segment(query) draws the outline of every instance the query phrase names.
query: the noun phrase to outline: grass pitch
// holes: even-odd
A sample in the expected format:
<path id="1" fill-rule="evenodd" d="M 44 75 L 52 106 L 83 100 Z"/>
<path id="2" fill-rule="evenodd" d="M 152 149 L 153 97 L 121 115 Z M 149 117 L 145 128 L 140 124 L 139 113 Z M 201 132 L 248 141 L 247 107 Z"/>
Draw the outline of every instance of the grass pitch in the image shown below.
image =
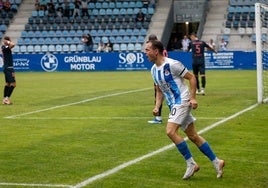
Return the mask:
<path id="1" fill-rule="evenodd" d="M 186 165 L 176 148 L 172 146 L 156 154 L 152 153 L 172 144 L 165 134 L 165 123 L 158 125 L 151 125 L 146 122 L 152 118 L 152 110 L 154 101 L 153 84 L 149 72 L 96 72 L 16 73 L 17 85 L 12 96 L 13 105 L 0 105 L 0 187 L 9 188 L 18 187 L 62 187 L 115 188 L 152 188 L 194 187 L 203 188 L 211 187 L 246 188 L 255 187 L 259 188 L 268 187 L 268 149 L 267 136 L 268 104 L 259 105 L 241 114 L 241 112 L 256 103 L 256 71 L 207 71 L 207 81 L 206 96 L 196 96 L 200 107 L 192 112 L 197 119 L 196 126 L 198 131 L 236 114 L 235 116 L 202 134 L 207 140 L 217 155 L 225 160 L 226 165 L 223 179 L 216 179 L 216 173 L 211 163 L 193 144 L 188 141 L 192 153 L 201 168 L 188 182 L 181 179 L 185 171 Z M 163 114 L 166 123 L 168 110 L 164 105 Z"/>

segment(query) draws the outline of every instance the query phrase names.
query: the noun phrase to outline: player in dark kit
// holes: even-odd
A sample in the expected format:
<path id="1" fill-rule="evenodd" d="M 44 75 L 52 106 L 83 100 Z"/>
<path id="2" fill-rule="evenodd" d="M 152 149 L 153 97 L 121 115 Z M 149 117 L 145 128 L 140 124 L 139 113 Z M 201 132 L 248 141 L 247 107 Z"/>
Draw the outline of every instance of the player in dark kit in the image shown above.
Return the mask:
<path id="1" fill-rule="evenodd" d="M 216 53 L 215 49 L 211 48 L 206 42 L 202 41 L 197 38 L 196 34 L 192 33 L 190 36 L 191 41 L 188 47 L 188 51 L 190 51 L 191 49 L 192 55 L 192 64 L 193 72 L 196 78 L 197 84 L 197 94 L 205 95 L 206 78 L 205 75 L 205 59 L 204 55 L 205 49 L 206 48 L 209 50 L 211 50 Z M 199 79 L 199 75 L 200 74 L 201 79 L 201 83 L 202 85 L 200 90 Z"/>
<path id="2" fill-rule="evenodd" d="M 5 77 L 6 84 L 4 88 L 4 95 L 3 104 L 6 104 L 9 105 L 13 103 L 10 101 L 10 97 L 13 91 L 16 86 L 15 74 L 13 64 L 12 50 L 11 50 L 15 45 L 10 39 L 10 37 L 6 36 L 5 36 L 3 40 L 3 44 L 1 48 L 2 50 L 3 64 L 4 62 L 3 69 L 3 70 Z"/>

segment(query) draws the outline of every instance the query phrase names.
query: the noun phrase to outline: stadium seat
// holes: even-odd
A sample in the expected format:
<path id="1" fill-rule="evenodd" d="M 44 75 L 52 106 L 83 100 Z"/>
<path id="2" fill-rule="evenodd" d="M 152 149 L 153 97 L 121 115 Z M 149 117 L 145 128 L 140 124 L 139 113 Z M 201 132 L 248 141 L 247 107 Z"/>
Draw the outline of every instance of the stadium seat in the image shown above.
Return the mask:
<path id="1" fill-rule="evenodd" d="M 236 11 L 235 7 L 233 6 L 228 6 L 228 12 L 231 13 L 235 13 Z"/>
<path id="2" fill-rule="evenodd" d="M 44 30 L 45 31 L 41 31 L 42 38 L 43 37 L 47 37 L 48 35 L 48 31 Z"/>
<path id="3" fill-rule="evenodd" d="M 29 38 L 25 38 L 24 41 L 25 46 L 26 45 L 30 45 L 31 43 L 31 39 Z"/>
<path id="4" fill-rule="evenodd" d="M 253 32 L 253 28 L 247 27 L 246 30 L 246 34 L 251 35 Z"/>
<path id="5" fill-rule="evenodd" d="M 122 44 L 123 40 L 122 36 L 117 36 L 115 39 L 116 42 L 120 44 L 121 42 Z M 120 49 L 121 49 L 121 48 L 120 47 Z"/>
<path id="6" fill-rule="evenodd" d="M 120 51 L 120 47 L 119 44 L 114 44 L 113 47 L 113 51 L 118 52 Z"/>
<path id="7" fill-rule="evenodd" d="M 62 51 L 62 45 L 58 44 L 56 44 L 55 48 L 56 52 L 61 53 Z"/>
<path id="8" fill-rule="evenodd" d="M 128 45 L 127 43 L 127 51 L 135 51 L 135 47 L 133 43 L 129 43 Z"/>
<path id="9" fill-rule="evenodd" d="M 24 39 L 22 38 L 18 38 L 17 43 L 17 45 L 23 45 L 24 43 Z"/>
<path id="10" fill-rule="evenodd" d="M 106 10 L 103 8 L 102 7 L 99 11 L 99 15 L 103 15 L 102 16 L 106 15 Z"/>
<path id="11" fill-rule="evenodd" d="M 100 39 L 104 42 L 102 43 L 108 43 L 109 38 L 107 36 L 104 36 Z"/>
<path id="12" fill-rule="evenodd" d="M 136 6 L 136 3 L 134 1 L 130 1 L 128 7 L 133 8 L 137 7 Z"/>
<path id="13" fill-rule="evenodd" d="M 17 54 L 18 53 L 20 53 L 20 49 L 19 45 L 16 45 L 15 47 L 14 45 L 13 52 Z"/>
<path id="14" fill-rule="evenodd" d="M 35 37 L 35 32 L 33 31 L 28 31 L 27 36 L 27 38 L 31 38 Z"/>
<path id="15" fill-rule="evenodd" d="M 122 8 L 128 8 L 129 6 L 129 2 L 128 1 L 124 1 L 122 4 Z"/>
<path id="16" fill-rule="evenodd" d="M 83 50 L 83 46 L 84 45 L 81 44 L 77 45 L 77 50 L 78 52 L 82 52 Z"/>
<path id="17" fill-rule="evenodd" d="M 48 47 L 48 51 L 51 52 L 55 52 L 55 45 L 51 44 L 49 44 Z"/>
<path id="18" fill-rule="evenodd" d="M 238 29 L 239 25 L 239 21 L 235 20 L 232 22 L 233 26 L 232 27 L 236 29 Z"/>
<path id="19" fill-rule="evenodd" d="M 34 51 L 34 46 L 32 45 L 27 45 L 27 49 L 26 49 L 28 53 L 33 53 Z"/>
<path id="20" fill-rule="evenodd" d="M 144 43 L 145 41 L 145 37 L 143 36 L 138 36 L 138 40 L 137 38 L 138 42 L 139 43 Z"/>
<path id="21" fill-rule="evenodd" d="M 136 43 L 135 46 L 135 51 L 142 51 L 142 45 L 140 43 Z"/>
<path id="22" fill-rule="evenodd" d="M 143 28 L 140 30 L 140 34 L 145 36 L 146 34 L 147 36 L 147 29 Z"/>
<path id="23" fill-rule="evenodd" d="M 28 36 L 28 32 L 24 30 L 24 31 L 21 32 L 21 38 L 27 38 Z"/>
<path id="24" fill-rule="evenodd" d="M 3 24 L 1 25 L 0 26 L 0 31 L 4 33 L 6 32 L 7 28 L 7 26 Z"/>
<path id="25" fill-rule="evenodd" d="M 42 45 L 41 48 L 41 52 L 45 53 L 48 52 L 48 45 Z"/>
<path id="26" fill-rule="evenodd" d="M 41 46 L 41 44 L 45 44 L 45 38 L 41 37 L 38 38 L 38 42 Z"/>
<path id="27" fill-rule="evenodd" d="M 55 31 L 51 30 L 49 30 L 48 33 L 48 37 L 53 38 L 55 35 Z"/>
<path id="28" fill-rule="evenodd" d="M 35 45 L 34 48 L 34 52 L 37 53 L 41 53 L 41 46 L 39 45 Z"/>
<path id="29" fill-rule="evenodd" d="M 262 42 L 266 42 L 267 40 L 267 33 L 263 33 L 261 37 Z"/>
<path id="30" fill-rule="evenodd" d="M 79 37 L 74 37 L 73 40 L 73 44 L 77 44 L 81 43 L 81 41 Z"/>
<path id="31" fill-rule="evenodd" d="M 63 33 L 64 37 L 75 37 L 76 35 L 76 31 L 74 30 L 69 30 L 69 33 L 68 30 L 65 30 Z"/>
<path id="32" fill-rule="evenodd" d="M 141 1 L 137 1 L 136 4 L 136 6 L 134 7 L 141 8 L 143 7 L 143 3 Z"/>
<path id="33" fill-rule="evenodd" d="M 240 27 L 242 28 L 246 28 L 247 26 L 247 22 L 242 20 L 240 22 Z"/>
<path id="34" fill-rule="evenodd" d="M 114 8 L 116 9 L 113 9 L 113 15 L 119 15 L 120 13 L 118 8 Z"/>
<path id="35" fill-rule="evenodd" d="M 116 8 L 120 9 L 120 8 L 124 7 L 122 5 L 122 2 L 118 1 L 116 1 Z"/>
<path id="36" fill-rule="evenodd" d="M 63 45 L 62 46 L 62 51 L 65 53 L 69 53 L 70 49 L 69 50 L 69 45 L 65 44 Z"/>
<path id="37" fill-rule="evenodd" d="M 251 28 L 254 28 L 254 21 L 250 20 L 247 21 L 247 26 Z"/>
<path id="38" fill-rule="evenodd" d="M 134 35 L 130 37 L 130 42 L 132 43 L 136 43 L 137 41 L 137 36 L 134 36 Z"/>
<path id="39" fill-rule="evenodd" d="M 137 35 L 136 36 L 140 35 L 140 30 L 136 28 L 134 29 L 133 30 L 133 35 Z"/>
<path id="40" fill-rule="evenodd" d="M 96 2 L 95 5 L 96 10 L 97 9 L 101 9 L 102 7 L 102 3 L 100 2 Z"/>
<path id="41" fill-rule="evenodd" d="M 245 28 L 241 27 L 238 28 L 238 32 L 240 35 L 244 35 L 246 32 Z"/>
<path id="42" fill-rule="evenodd" d="M 113 2 L 109 2 L 108 6 L 109 6 L 110 9 L 114 9 L 115 7 L 115 3 Z"/>
<path id="43" fill-rule="evenodd" d="M 46 45 L 52 44 L 52 41 L 50 37 L 46 37 L 45 39 L 44 37 L 44 43 L 42 44 L 48 44 Z M 39 40 L 40 40 L 40 39 L 39 38 Z"/>
<path id="44" fill-rule="evenodd" d="M 127 44 L 123 43 L 121 44 L 120 45 L 120 51 L 127 51 Z"/>
<path id="45" fill-rule="evenodd" d="M 66 40 L 66 44 L 73 44 L 73 39 L 71 37 L 67 37 Z"/>
<path id="46" fill-rule="evenodd" d="M 34 37 L 34 38 L 31 39 L 31 44 L 35 45 L 39 44 L 38 39 Z"/>
<path id="47" fill-rule="evenodd" d="M 59 43 L 61 44 L 65 44 L 66 42 L 65 38 L 64 37 L 60 37 L 58 40 Z"/>
<path id="48" fill-rule="evenodd" d="M 77 51 L 77 48 L 75 44 L 71 44 L 69 47 L 70 52 L 74 53 L 75 52 Z"/>
<path id="49" fill-rule="evenodd" d="M 234 13 L 229 12 L 229 14 L 228 12 L 226 17 L 228 21 L 233 21 Z"/>
<path id="50" fill-rule="evenodd" d="M 252 42 L 256 42 L 256 35 L 254 34 L 251 35 L 251 40 Z"/>
<path id="51" fill-rule="evenodd" d="M 34 33 L 34 37 L 40 38 L 38 37 L 43 37 L 41 31 L 37 31 Z"/>
<path id="52" fill-rule="evenodd" d="M 223 29 L 223 33 L 226 34 L 230 34 L 231 30 L 232 29 L 226 27 Z"/>
<path id="53" fill-rule="evenodd" d="M 110 36 L 109 38 L 110 42 L 114 44 L 115 42 L 116 44 L 116 40 L 114 36 Z"/>
<path id="54" fill-rule="evenodd" d="M 128 35 L 124 35 L 126 36 L 123 36 L 123 43 L 130 43 L 130 37 Z"/>
<path id="55" fill-rule="evenodd" d="M 122 36 L 126 35 L 126 30 L 124 29 L 119 29 L 118 33 L 121 37 Z"/>
<path id="56" fill-rule="evenodd" d="M 53 37 L 51 40 L 52 44 L 59 44 L 59 39 L 57 37 Z"/>
<path id="57" fill-rule="evenodd" d="M 20 52 L 22 53 L 26 53 L 27 52 L 27 48 L 26 45 L 21 45 L 20 48 Z"/>
<path id="58" fill-rule="evenodd" d="M 241 20 L 246 21 L 248 20 L 248 13 L 242 13 L 241 16 Z"/>
<path id="59" fill-rule="evenodd" d="M 95 9 L 95 3 L 91 2 L 89 2 L 88 5 L 88 9 Z"/>

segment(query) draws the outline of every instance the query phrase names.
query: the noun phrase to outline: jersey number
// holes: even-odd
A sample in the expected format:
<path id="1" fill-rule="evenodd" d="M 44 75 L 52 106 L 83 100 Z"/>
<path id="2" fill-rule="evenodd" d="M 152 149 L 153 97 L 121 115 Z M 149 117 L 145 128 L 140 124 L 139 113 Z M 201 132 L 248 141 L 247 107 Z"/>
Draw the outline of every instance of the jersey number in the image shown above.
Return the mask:
<path id="1" fill-rule="evenodd" d="M 195 46 L 196 54 L 200 54 L 201 53 L 201 49 L 199 44 L 198 44 L 196 45 Z"/>

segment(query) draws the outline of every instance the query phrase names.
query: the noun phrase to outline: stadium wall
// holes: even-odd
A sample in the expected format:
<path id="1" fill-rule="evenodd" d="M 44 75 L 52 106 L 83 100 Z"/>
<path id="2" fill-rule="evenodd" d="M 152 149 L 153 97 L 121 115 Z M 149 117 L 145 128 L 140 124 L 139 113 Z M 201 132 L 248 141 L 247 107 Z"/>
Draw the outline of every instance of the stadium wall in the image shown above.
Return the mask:
<path id="1" fill-rule="evenodd" d="M 142 71 L 146 71 L 150 70 L 152 63 L 148 61 L 146 55 L 141 52 L 128 52 L 124 53 L 79 53 L 75 54 L 71 53 L 65 54 L 54 54 L 50 53 L 44 54 L 14 54 L 13 57 L 15 71 L 21 72 L 34 71 L 39 72 L 70 71 Z M 205 54 L 206 64 L 206 69 L 223 69 L 230 70 L 234 69 L 247 70 L 256 69 L 256 51 L 251 51 L 247 52 L 243 51 L 224 51 L 216 54 L 209 52 Z M 192 70 L 191 63 L 192 60 L 190 52 L 169 52 L 169 57 L 179 60 L 189 69 Z M 0 55 L 0 70 L 2 70 L 3 64 L 2 58 Z"/>

